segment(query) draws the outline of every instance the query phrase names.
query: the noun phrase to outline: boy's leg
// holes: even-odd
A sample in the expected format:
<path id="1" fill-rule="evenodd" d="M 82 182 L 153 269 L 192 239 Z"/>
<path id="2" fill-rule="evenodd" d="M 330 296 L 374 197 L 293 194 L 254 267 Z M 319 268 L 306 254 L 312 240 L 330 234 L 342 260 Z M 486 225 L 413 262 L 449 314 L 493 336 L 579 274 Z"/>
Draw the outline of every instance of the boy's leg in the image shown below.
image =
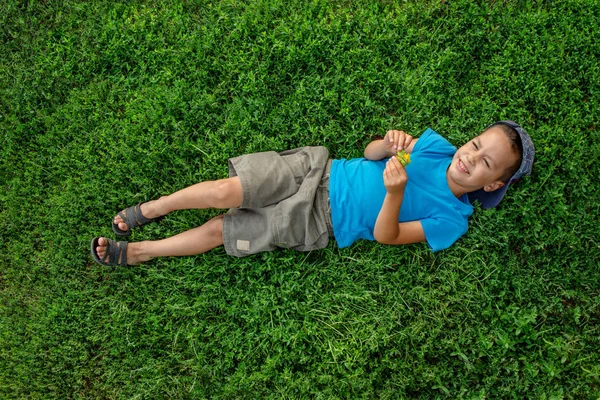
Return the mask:
<path id="1" fill-rule="evenodd" d="M 141 212 L 144 217 L 151 219 L 165 215 L 172 211 L 184 209 L 211 208 L 233 208 L 241 206 L 242 198 L 242 188 L 239 177 L 235 177 L 212 181 L 201 182 L 178 191 L 172 194 L 141 204 Z M 118 214 L 114 219 L 114 223 L 116 223 L 121 230 L 125 231 L 129 229 Z"/>
<path id="2" fill-rule="evenodd" d="M 220 215 L 208 221 L 203 225 L 163 240 L 136 242 L 129 242 L 127 249 L 127 264 L 132 265 L 147 261 L 155 257 L 176 256 L 186 256 L 200 254 L 212 249 L 223 244 L 222 232 L 224 215 Z M 96 252 L 99 257 L 103 258 L 106 252 L 106 247 L 108 243 L 107 239 L 101 238 L 98 247 L 96 247 Z"/>

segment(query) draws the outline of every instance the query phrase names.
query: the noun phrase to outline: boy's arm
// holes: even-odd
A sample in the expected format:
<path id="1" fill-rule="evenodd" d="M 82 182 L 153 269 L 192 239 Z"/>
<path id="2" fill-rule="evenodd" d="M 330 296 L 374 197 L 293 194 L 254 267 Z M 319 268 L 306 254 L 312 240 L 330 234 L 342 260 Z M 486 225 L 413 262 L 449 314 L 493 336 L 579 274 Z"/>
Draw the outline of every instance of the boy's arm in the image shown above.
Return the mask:
<path id="1" fill-rule="evenodd" d="M 385 244 L 407 244 L 425 241 L 425 236 L 421 221 L 415 221 L 398 223 L 398 218 L 403 199 L 405 186 L 408 179 L 406 172 L 396 157 L 392 157 L 388 160 L 384 173 L 384 182 L 387 192 L 381 209 L 378 215 L 374 229 L 374 238 L 379 242 Z"/>
<path id="2" fill-rule="evenodd" d="M 406 152 L 411 153 L 415 144 L 418 139 L 413 139 L 411 135 L 409 135 L 402 131 L 390 130 L 386 134 L 383 140 L 375 140 L 368 144 L 364 152 L 364 158 L 371 160 L 380 160 L 391 157 L 397 153 L 400 150 L 404 149 Z"/>
<path id="3" fill-rule="evenodd" d="M 426 240 L 423 228 L 420 221 L 398 222 L 398 217 L 401 204 L 396 206 L 391 198 L 388 205 L 388 195 L 379 214 L 375 225 L 374 236 L 378 243 L 396 245 L 418 243 Z"/>

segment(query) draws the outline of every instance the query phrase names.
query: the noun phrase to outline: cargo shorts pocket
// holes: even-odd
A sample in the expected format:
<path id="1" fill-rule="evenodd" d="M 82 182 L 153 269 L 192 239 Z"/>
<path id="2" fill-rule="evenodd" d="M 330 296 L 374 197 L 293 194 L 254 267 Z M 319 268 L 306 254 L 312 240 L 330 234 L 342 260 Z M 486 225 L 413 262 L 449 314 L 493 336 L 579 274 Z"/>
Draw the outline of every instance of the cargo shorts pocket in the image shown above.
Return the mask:
<path id="1" fill-rule="evenodd" d="M 328 244 L 328 233 L 326 225 L 321 230 L 312 218 L 311 212 L 305 212 L 295 211 L 287 214 L 281 214 L 273 218 L 272 225 L 273 237 L 274 245 L 278 247 L 294 249 L 294 250 L 307 251 L 324 247 Z"/>

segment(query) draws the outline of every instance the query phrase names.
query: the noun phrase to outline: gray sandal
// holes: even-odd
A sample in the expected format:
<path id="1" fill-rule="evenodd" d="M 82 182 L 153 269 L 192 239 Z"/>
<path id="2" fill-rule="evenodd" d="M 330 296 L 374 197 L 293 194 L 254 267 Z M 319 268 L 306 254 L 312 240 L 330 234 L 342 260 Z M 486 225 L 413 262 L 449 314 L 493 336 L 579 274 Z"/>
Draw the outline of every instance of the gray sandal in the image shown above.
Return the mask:
<path id="1" fill-rule="evenodd" d="M 164 217 L 158 217 L 153 219 L 149 219 L 143 216 L 141 212 L 141 202 L 136 205 L 128 208 L 116 214 L 123 219 L 124 223 L 128 225 L 129 229 L 127 230 L 121 230 L 113 221 L 112 228 L 115 234 L 119 236 L 127 236 L 131 234 L 131 229 L 133 228 L 142 226 L 149 223 L 158 221 Z"/>
<path id="2" fill-rule="evenodd" d="M 100 237 L 95 237 L 91 243 L 91 253 L 95 261 L 100 264 L 104 266 L 116 266 L 118 265 L 123 266 L 127 266 L 126 258 L 127 248 L 128 242 L 122 241 L 117 242 L 113 240 L 104 238 L 108 241 L 107 250 L 105 256 L 101 259 L 98 255 L 96 251 Z"/>

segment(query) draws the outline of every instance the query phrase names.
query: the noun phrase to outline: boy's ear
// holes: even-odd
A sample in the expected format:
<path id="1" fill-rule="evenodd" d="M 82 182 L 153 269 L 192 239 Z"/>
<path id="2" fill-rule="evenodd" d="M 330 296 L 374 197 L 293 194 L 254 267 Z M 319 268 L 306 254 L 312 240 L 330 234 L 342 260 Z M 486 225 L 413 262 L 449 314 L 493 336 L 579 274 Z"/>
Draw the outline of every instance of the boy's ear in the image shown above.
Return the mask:
<path id="1" fill-rule="evenodd" d="M 505 185 L 505 183 L 501 181 L 496 181 L 492 183 L 485 186 L 484 186 L 483 190 L 487 192 L 491 192 L 499 189 Z"/>

